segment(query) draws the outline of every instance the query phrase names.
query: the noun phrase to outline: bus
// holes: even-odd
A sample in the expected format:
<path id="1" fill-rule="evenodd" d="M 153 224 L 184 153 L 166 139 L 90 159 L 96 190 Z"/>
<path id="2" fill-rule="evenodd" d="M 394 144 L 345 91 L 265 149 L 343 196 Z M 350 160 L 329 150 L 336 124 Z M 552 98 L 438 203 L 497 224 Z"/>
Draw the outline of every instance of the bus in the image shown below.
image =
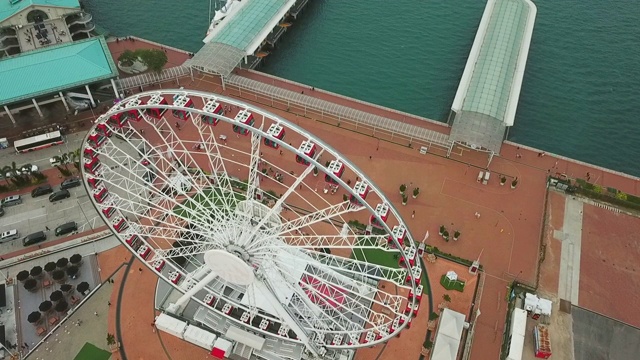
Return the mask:
<path id="1" fill-rule="evenodd" d="M 18 153 L 24 153 L 42 149 L 55 145 L 63 144 L 64 140 L 59 130 L 52 132 L 27 138 L 15 141 L 14 146 Z"/>

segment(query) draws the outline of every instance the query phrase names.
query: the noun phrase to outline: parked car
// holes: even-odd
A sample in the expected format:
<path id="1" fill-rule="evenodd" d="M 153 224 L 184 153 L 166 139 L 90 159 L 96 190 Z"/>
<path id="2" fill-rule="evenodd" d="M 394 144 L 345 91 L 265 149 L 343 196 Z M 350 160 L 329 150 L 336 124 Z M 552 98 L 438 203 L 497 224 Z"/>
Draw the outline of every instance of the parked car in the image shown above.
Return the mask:
<path id="1" fill-rule="evenodd" d="M 39 186 L 32 190 L 31 195 L 33 198 L 48 194 L 53 192 L 53 188 L 48 184 L 43 185 Z"/>
<path id="2" fill-rule="evenodd" d="M 61 190 L 60 190 L 53 193 L 49 196 L 49 201 L 52 202 L 59 201 L 70 197 L 71 196 L 69 191 L 65 189 Z"/>
<path id="3" fill-rule="evenodd" d="M 42 231 L 38 231 L 38 232 L 30 234 L 23 239 L 23 246 L 27 246 L 35 244 L 46 240 L 46 234 Z"/>
<path id="4" fill-rule="evenodd" d="M 0 235 L 0 243 L 2 243 L 17 239 L 18 239 L 20 235 L 19 234 L 16 228 L 12 230 L 9 230 L 4 232 L 1 234 Z"/>
<path id="5" fill-rule="evenodd" d="M 22 203 L 22 199 L 20 195 L 13 195 L 11 196 L 5 197 L 2 201 L 2 207 L 5 207 L 17 205 Z"/>
<path id="6" fill-rule="evenodd" d="M 68 189 L 76 187 L 81 185 L 81 179 L 77 177 L 73 177 L 67 179 L 62 182 L 60 188 L 63 189 Z"/>
<path id="7" fill-rule="evenodd" d="M 53 157 L 49 159 L 51 166 L 54 167 L 61 165 L 62 165 L 61 159 L 58 157 Z"/>
<path id="8" fill-rule="evenodd" d="M 55 235 L 58 236 L 65 235 L 74 232 L 78 230 L 76 222 L 72 221 L 66 223 L 59 226 L 55 229 Z"/>

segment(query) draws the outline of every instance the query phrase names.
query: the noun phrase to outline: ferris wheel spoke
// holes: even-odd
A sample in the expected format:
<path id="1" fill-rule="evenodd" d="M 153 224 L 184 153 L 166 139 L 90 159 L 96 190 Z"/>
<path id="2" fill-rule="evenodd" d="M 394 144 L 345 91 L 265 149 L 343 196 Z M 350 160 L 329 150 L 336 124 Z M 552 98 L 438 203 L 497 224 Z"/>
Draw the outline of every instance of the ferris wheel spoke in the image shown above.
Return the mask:
<path id="1" fill-rule="evenodd" d="M 299 247 L 311 249 L 318 248 L 341 249 L 377 249 L 389 251 L 387 244 L 388 235 L 301 235 L 281 235 L 284 242 L 277 246 L 286 247 L 290 246 L 295 247 Z"/>
<path id="2" fill-rule="evenodd" d="M 261 159 L 260 156 L 261 134 L 257 132 L 251 132 L 251 147 L 249 169 L 249 174 L 247 183 L 247 187 L 246 196 L 247 200 L 251 200 L 255 199 L 256 190 L 258 186 L 260 170 L 259 168 Z M 262 130 L 262 126 L 260 126 L 260 130 Z M 251 214 L 250 211 L 247 215 Z"/>

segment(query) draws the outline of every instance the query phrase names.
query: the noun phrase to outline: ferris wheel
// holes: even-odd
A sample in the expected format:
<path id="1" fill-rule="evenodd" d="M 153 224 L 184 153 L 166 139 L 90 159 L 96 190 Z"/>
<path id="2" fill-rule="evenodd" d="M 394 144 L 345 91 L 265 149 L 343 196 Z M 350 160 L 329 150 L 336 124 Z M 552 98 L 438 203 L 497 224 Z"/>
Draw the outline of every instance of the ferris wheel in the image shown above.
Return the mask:
<path id="1" fill-rule="evenodd" d="M 90 198 L 101 216 L 118 239 L 157 275 L 182 293 L 167 311 L 180 315 L 188 302 L 196 302 L 229 323 L 258 335 L 303 344 L 312 355 L 321 356 L 328 352 L 376 345 L 398 335 L 418 312 L 422 292 L 420 252 L 397 211 L 370 179 L 338 152 L 308 132 L 284 119 L 250 104 L 215 94 L 181 89 L 141 93 L 122 100 L 97 119 L 82 145 L 83 160 L 82 171 Z"/>

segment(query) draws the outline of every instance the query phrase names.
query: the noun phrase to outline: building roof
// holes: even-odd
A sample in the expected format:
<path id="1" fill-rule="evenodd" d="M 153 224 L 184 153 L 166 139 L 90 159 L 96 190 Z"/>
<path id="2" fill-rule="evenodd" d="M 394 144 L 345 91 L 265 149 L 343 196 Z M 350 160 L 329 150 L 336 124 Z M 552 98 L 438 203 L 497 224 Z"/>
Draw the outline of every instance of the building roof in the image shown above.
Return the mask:
<path id="1" fill-rule="evenodd" d="M 296 0 L 245 0 L 237 12 L 232 17 L 221 22 L 221 28 L 209 36 L 212 38 L 195 54 L 193 58 L 186 61 L 185 65 L 194 67 L 205 72 L 228 76 L 246 55 L 251 55 L 256 51 L 262 42 L 295 3 Z"/>
<path id="2" fill-rule="evenodd" d="M 456 360 L 465 322 L 465 315 L 448 309 L 444 309 L 440 318 L 439 324 L 435 340 L 433 351 L 432 360 Z"/>
<path id="3" fill-rule="evenodd" d="M 101 80 L 113 78 L 118 75 L 117 68 L 109 52 L 106 42 L 102 36 L 81 41 L 66 43 L 20 54 L 0 60 L 0 106 L 80 86 Z"/>
<path id="4" fill-rule="evenodd" d="M 29 7 L 34 5 L 43 6 L 53 7 L 76 8 L 80 8 L 79 0 L 8 0 L 0 0 L 0 22 L 1 22 L 16 14 Z"/>
<path id="5" fill-rule="evenodd" d="M 451 136 L 453 140 L 476 145 L 495 151 L 495 141 L 499 138 L 498 151 L 504 135 L 504 128 L 513 125 L 519 97 L 537 10 L 531 0 L 488 0 L 464 72 L 451 109 L 456 113 L 453 126 L 465 124 L 466 131 L 455 132 L 452 128 Z"/>

